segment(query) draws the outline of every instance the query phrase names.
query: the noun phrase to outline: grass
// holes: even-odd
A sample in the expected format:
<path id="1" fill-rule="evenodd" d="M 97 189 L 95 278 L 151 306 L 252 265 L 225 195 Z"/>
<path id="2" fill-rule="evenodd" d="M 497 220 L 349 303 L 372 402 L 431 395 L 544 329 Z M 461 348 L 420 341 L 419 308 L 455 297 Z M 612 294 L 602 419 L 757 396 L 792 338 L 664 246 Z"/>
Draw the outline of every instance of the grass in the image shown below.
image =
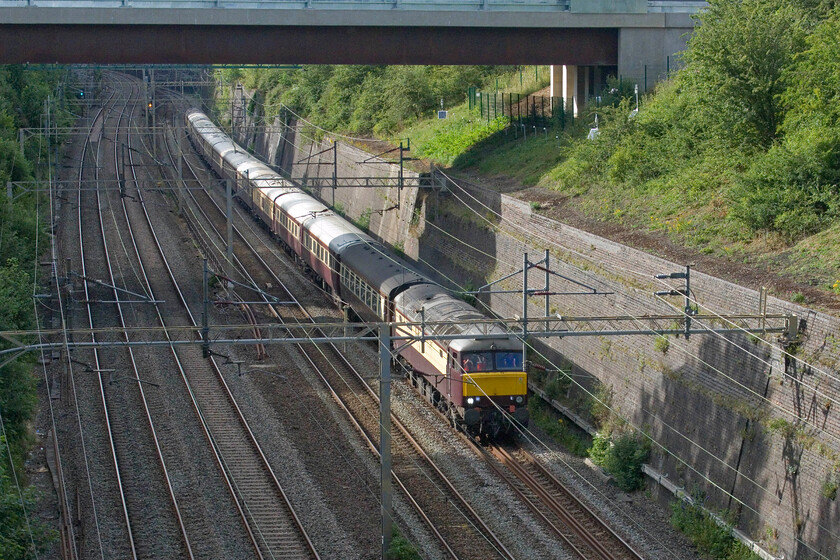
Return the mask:
<path id="1" fill-rule="evenodd" d="M 735 539 L 728 528 L 721 526 L 704 511 L 700 508 L 682 501 L 672 503 L 671 524 L 688 536 L 703 556 L 716 560 L 759 560 L 758 556 L 753 553 L 744 545 Z"/>
<path id="2" fill-rule="evenodd" d="M 519 93 L 524 95 L 533 93 L 542 89 L 549 85 L 550 81 L 550 66 L 527 66 L 520 70 L 516 70 L 502 74 L 479 89 L 481 92 Z"/>
<path id="3" fill-rule="evenodd" d="M 500 118 L 489 121 L 479 119 L 477 112 L 470 111 L 465 103 L 450 110 L 448 118 L 440 120 L 436 119 L 425 120 L 403 131 L 412 140 L 412 156 L 429 159 L 441 165 L 450 166 L 461 156 L 478 144 L 504 129 L 508 120 Z"/>
<path id="4" fill-rule="evenodd" d="M 533 397 L 527 402 L 531 421 L 538 426 L 572 454 L 581 457 L 586 457 L 591 443 L 591 438 L 579 429 L 567 422 L 547 403 L 538 397 Z"/>

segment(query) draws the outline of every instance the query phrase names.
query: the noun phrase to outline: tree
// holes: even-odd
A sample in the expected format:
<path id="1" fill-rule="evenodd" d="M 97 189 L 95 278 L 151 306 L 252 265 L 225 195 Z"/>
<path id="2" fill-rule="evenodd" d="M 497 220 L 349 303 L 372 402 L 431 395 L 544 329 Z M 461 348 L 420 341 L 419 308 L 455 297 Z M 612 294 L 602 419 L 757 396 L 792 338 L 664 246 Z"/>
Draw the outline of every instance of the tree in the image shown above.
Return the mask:
<path id="1" fill-rule="evenodd" d="M 696 86 L 707 92 L 705 103 L 709 119 L 720 119 L 724 129 L 720 132 L 732 134 L 734 142 L 746 142 L 761 148 L 768 148 L 777 137 L 779 124 L 783 116 L 780 96 L 784 88 L 783 74 L 793 62 L 795 54 L 803 49 L 805 32 L 802 22 L 803 13 L 785 0 L 710 0 L 708 9 L 699 14 L 699 26 L 690 40 L 686 54 L 686 71 L 693 77 Z"/>
<path id="2" fill-rule="evenodd" d="M 782 98 L 787 114 L 783 127 L 785 131 L 790 132 L 803 126 L 816 125 L 831 127 L 840 126 L 840 6 L 821 22 L 807 39 L 807 49 L 797 57 L 796 65 L 788 68 L 784 76 L 788 87 Z"/>

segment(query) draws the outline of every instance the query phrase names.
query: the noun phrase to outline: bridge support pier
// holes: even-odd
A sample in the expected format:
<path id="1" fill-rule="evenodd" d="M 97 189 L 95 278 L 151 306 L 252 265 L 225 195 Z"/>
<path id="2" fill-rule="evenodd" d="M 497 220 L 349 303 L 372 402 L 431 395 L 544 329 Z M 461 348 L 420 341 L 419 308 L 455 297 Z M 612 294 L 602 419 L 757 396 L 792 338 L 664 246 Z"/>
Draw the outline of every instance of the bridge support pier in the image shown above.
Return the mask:
<path id="1" fill-rule="evenodd" d="M 566 103 L 565 109 L 572 112 L 576 117 L 592 97 L 598 96 L 606 85 L 607 76 L 615 73 L 615 66 L 587 66 L 565 65 L 551 65 L 551 97 L 562 97 Z"/>

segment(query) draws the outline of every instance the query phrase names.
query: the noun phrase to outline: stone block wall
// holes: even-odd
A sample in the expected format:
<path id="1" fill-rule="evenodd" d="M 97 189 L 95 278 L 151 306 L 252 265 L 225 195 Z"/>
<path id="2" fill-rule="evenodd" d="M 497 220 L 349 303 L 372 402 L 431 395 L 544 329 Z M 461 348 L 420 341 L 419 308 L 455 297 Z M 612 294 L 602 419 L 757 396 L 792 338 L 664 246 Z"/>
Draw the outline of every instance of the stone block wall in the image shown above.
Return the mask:
<path id="1" fill-rule="evenodd" d="M 653 335 L 574 337 L 548 340 L 544 343 L 612 390 L 614 410 L 654 439 L 650 463 L 690 492 L 695 489 L 705 492 L 709 506 L 739 513 L 739 527 L 769 550 L 789 558 L 840 557 L 840 540 L 835 529 L 840 516 L 838 502 L 823 495 L 837 481 L 840 452 L 840 418 L 837 407 L 840 396 L 840 319 L 768 296 L 767 313 L 794 313 L 806 323 L 800 341 L 784 354 L 775 334 L 759 338 L 742 334 L 692 335 L 689 340 L 667 336 L 667 344 Z M 680 313 L 682 297 L 656 298 L 651 293 L 668 288 L 653 275 L 684 271 L 682 266 L 542 217 L 521 201 L 461 181 L 450 185 L 451 194 L 428 215 L 419 246 L 422 260 L 438 263 L 440 272 L 476 286 L 521 269 L 525 251 L 533 263 L 549 251 L 552 271 L 605 294 L 551 296 L 549 313 L 570 316 L 606 316 Z M 693 270 L 690 285 L 702 314 L 758 314 L 760 293 Z M 491 296 L 492 310 L 503 316 L 521 315 L 522 295 L 500 294 Z M 551 291 L 584 292 L 580 285 L 553 277 Z M 529 299 L 530 317 L 543 316 L 543 298 Z M 542 288 L 544 275 L 533 269 L 529 288 Z M 507 282 L 506 289 L 521 289 L 521 276 Z M 646 328 L 642 321 L 621 328 Z M 681 281 L 671 281 L 671 287 L 682 288 Z M 451 232 L 460 242 L 440 232 Z M 725 326 L 717 320 L 708 327 Z"/>
<path id="2" fill-rule="evenodd" d="M 799 343 L 783 351 L 774 334 L 759 338 L 742 334 L 713 334 L 663 339 L 652 335 L 568 337 L 534 341 L 535 351 L 562 357 L 575 365 L 580 391 L 591 391 L 596 381 L 612 390 L 612 410 L 653 439 L 650 464 L 688 491 L 702 491 L 712 509 L 728 509 L 738 514 L 738 527 L 774 554 L 788 558 L 840 558 L 840 503 L 825 496 L 840 477 L 840 319 L 768 296 L 767 313 L 795 313 L 805 324 Z M 400 247 L 419 267 L 445 284 L 477 287 L 521 269 L 525 251 L 532 262 L 542 259 L 548 249 L 551 270 L 562 276 L 551 278 L 551 290 L 576 294 L 550 297 L 550 314 L 580 317 L 679 313 L 682 297 L 654 298 L 652 292 L 668 288 L 653 275 L 684 271 L 683 263 L 673 263 L 537 215 L 526 202 L 460 181 L 448 185 L 448 193 L 410 188 L 316 188 L 327 204 L 334 200 L 353 221 L 369 215 L 371 232 L 386 243 Z M 278 163 L 302 184 L 333 177 L 333 151 L 331 141 L 310 139 L 300 131 L 278 130 L 270 140 L 256 140 L 268 161 Z M 691 287 L 702 314 L 758 314 L 759 292 L 692 270 Z M 372 156 L 338 139 L 338 177 L 396 176 L 398 169 L 385 163 L 361 163 Z M 484 299 L 499 316 L 521 315 L 522 299 L 519 294 L 496 294 Z M 543 297 L 529 299 L 529 316 L 543 316 Z M 521 289 L 521 275 L 499 284 L 502 289 Z M 533 270 L 529 288 L 543 287 L 543 274 Z M 641 321 L 621 328 L 646 328 Z M 720 319 L 705 326 L 724 327 Z"/>

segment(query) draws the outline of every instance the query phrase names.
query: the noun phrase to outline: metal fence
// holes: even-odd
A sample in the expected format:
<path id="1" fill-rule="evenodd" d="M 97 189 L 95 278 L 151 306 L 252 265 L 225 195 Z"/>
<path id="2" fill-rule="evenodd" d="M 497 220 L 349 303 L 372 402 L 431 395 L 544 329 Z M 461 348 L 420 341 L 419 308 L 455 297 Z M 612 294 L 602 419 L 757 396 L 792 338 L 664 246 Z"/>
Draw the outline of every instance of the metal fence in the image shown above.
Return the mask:
<path id="1" fill-rule="evenodd" d="M 526 95 L 515 93 L 486 93 L 477 91 L 471 88 L 469 98 L 470 109 L 478 109 L 482 119 L 488 122 L 500 117 L 507 117 L 512 125 L 545 128 L 565 128 L 574 124 L 573 100 L 560 97 L 553 97 L 534 95 Z"/>

